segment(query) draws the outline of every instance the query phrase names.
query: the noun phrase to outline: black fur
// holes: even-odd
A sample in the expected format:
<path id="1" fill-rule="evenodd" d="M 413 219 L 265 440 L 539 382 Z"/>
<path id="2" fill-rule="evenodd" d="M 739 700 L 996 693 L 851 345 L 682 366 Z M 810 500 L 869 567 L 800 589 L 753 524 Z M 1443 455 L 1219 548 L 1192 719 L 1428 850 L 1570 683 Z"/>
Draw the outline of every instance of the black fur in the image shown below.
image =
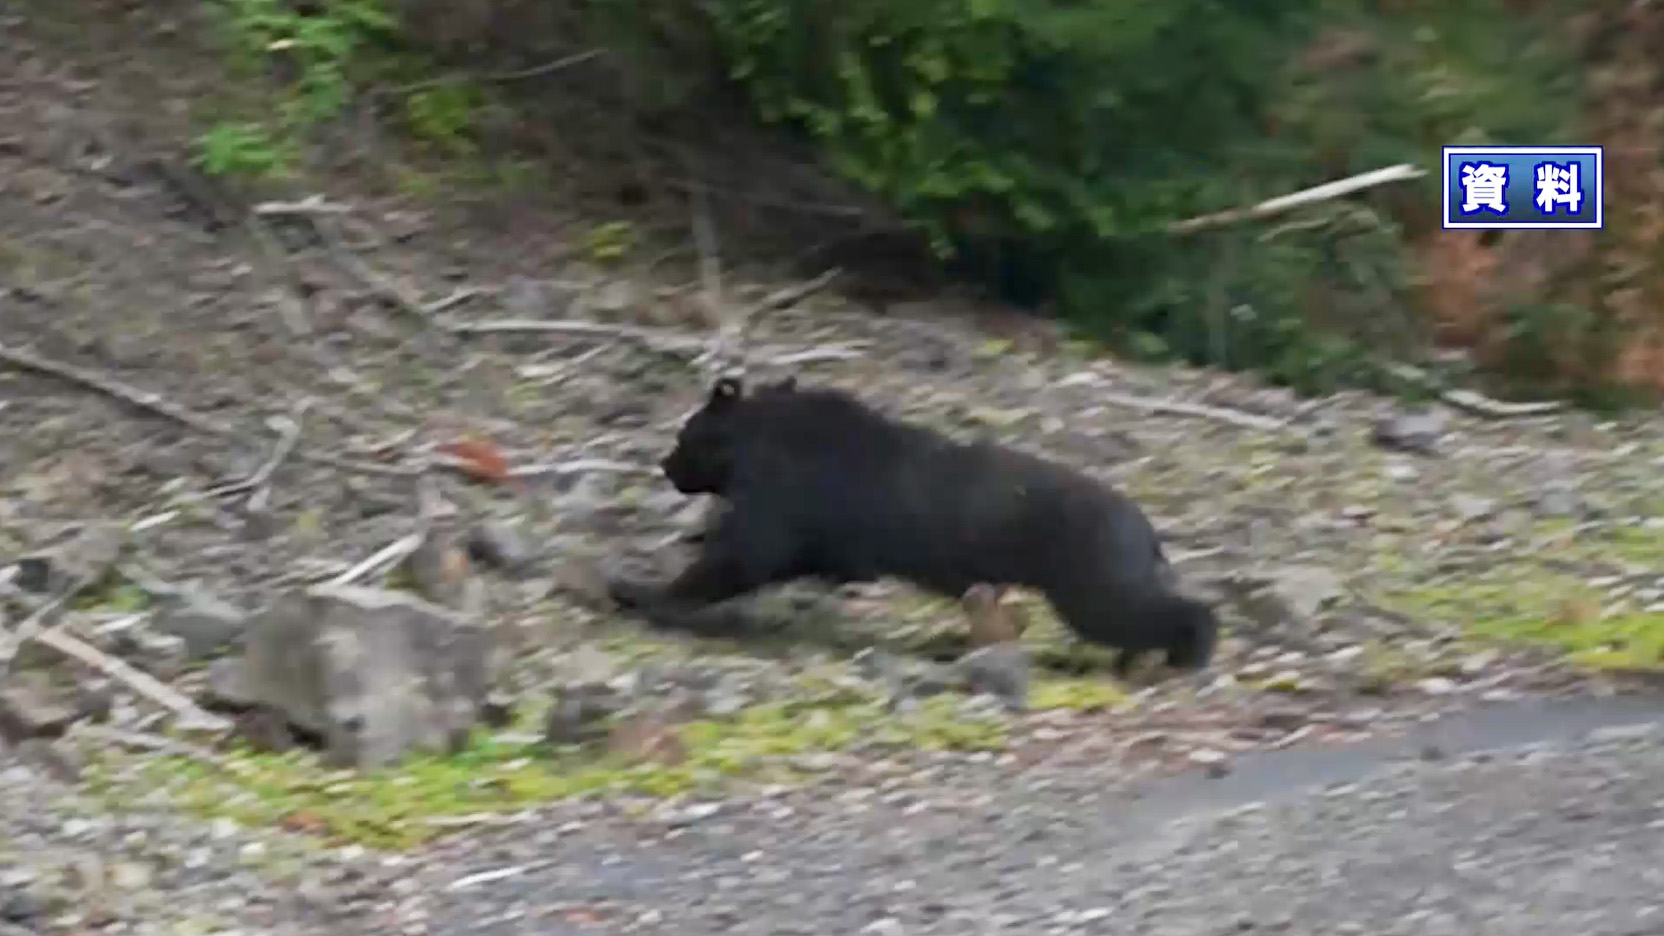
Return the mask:
<path id="1" fill-rule="evenodd" d="M 1120 650 L 1115 669 L 1122 674 L 1143 651 L 1162 650 L 1173 668 L 1205 669 L 1213 653 L 1218 625 L 1210 606 L 1179 593 L 1155 531 L 1136 503 L 1105 484 L 1070 468 L 988 442 L 962 443 L 928 429 L 893 420 L 839 390 L 799 387 L 790 379 L 746 393 L 738 378 L 717 381 L 705 405 L 685 422 L 661 468 L 680 493 L 719 496 L 727 507 L 708 531 L 697 559 L 666 586 L 614 579 L 612 593 L 621 604 L 638 606 L 661 625 L 687 624 L 693 611 L 770 585 L 810 576 L 836 585 L 892 577 L 955 599 L 976 583 L 1029 587 L 1044 593 L 1061 618 L 1083 639 Z"/>

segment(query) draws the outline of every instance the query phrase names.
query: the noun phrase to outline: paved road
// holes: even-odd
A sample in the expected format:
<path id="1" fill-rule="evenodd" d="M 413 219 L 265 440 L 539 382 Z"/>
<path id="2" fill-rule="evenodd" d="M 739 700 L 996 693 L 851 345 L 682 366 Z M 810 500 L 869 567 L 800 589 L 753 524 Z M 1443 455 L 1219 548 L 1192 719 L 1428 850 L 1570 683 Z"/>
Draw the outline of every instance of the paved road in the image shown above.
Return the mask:
<path id="1" fill-rule="evenodd" d="M 110 923 L 131 934 L 456 934 L 552 936 L 630 932 L 684 936 L 878 936 L 1089 933 L 1194 936 L 1253 933 L 1382 936 L 1664 936 L 1664 727 L 1589 732 L 1574 719 L 1556 721 L 1559 743 L 1480 759 L 1382 760 L 1384 751 L 1282 753 L 1244 764 L 1226 779 L 1132 784 L 1109 768 L 1053 767 L 1014 772 L 991 761 L 957 761 L 881 784 L 862 783 L 628 819 L 615 808 L 570 803 L 532 821 L 455 839 L 418 858 L 344 854 L 263 830 L 189 820 L 158 798 L 115 816 L 34 769 L 17 751 L 0 757 L 0 934 L 86 932 Z M 1439 740 L 1454 749 L 1503 729 L 1492 722 L 1465 742 L 1444 730 Z M 1365 778 L 1349 785 L 1297 786 L 1338 772 Z M 1413 739 L 1390 746 L 1398 755 L 1423 747 Z M 1547 715 L 1512 722 L 1545 730 Z M 1268 804 L 1244 809 L 1242 800 L 1269 796 Z"/>
<path id="2" fill-rule="evenodd" d="M 1635 936 L 1664 933 L 1664 733 L 1650 729 L 1611 731 L 1553 746 L 1492 757 L 1391 765 L 1364 782 L 1282 797 L 1271 805 L 1155 822 L 1137 820 L 1141 805 L 1107 778 L 1005 779 L 1003 788 L 979 798 L 978 784 L 1000 783 L 994 772 L 965 774 L 924 791 L 782 800 L 731 809 L 645 835 L 640 826 L 597 820 L 569 832 L 514 830 L 423 871 L 428 896 L 412 900 L 432 931 L 498 934 L 627 931 L 696 935 L 956 934 L 1134 933 L 1169 936 L 1240 933 L 1496 936 Z M 479 871 L 506 875 L 451 891 L 458 876 Z"/>

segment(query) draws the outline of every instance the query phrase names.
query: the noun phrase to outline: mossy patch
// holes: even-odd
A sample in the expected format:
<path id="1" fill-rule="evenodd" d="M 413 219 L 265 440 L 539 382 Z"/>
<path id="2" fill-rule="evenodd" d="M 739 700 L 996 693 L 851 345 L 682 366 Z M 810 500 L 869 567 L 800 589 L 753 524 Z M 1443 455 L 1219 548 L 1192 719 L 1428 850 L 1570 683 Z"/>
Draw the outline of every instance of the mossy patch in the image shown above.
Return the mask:
<path id="1" fill-rule="evenodd" d="M 1518 560 L 1404 589 L 1390 599 L 1398 609 L 1425 620 L 1455 624 L 1477 642 L 1516 642 L 1556 648 L 1577 664 L 1598 668 L 1664 670 L 1664 613 L 1641 610 L 1632 596 L 1614 597 L 1610 592 L 1594 586 L 1584 578 L 1552 570 L 1537 562 Z M 1588 552 L 1592 544 L 1587 539 L 1578 544 L 1578 552 Z M 1614 552 L 1602 551 L 1602 556 L 1614 556 Z"/>
<path id="2" fill-rule="evenodd" d="M 924 700 L 912 713 L 890 714 L 879 700 L 783 702 L 754 706 L 727 718 L 692 721 L 674 728 L 685 755 L 674 763 L 632 762 L 615 753 L 572 748 L 555 751 L 505 735 L 477 736 L 468 749 L 453 756 L 417 756 L 396 767 L 360 773 L 325 769 L 312 751 L 260 754 L 243 749 L 229 754 L 236 773 L 190 759 L 165 755 L 149 759 L 134 773 L 120 774 L 118 761 L 93 760 L 88 775 L 108 798 L 158 797 L 205 816 L 227 816 L 247 825 L 275 825 L 381 848 L 404 848 L 422 843 L 445 830 L 444 817 L 513 811 L 534 804 L 590 795 L 625 794 L 652 797 L 718 791 L 735 779 L 784 784 L 813 778 L 816 768 L 812 755 L 853 750 L 878 754 L 914 751 L 992 751 L 1004 748 L 1007 730 L 1001 721 L 966 716 L 958 699 L 946 696 Z"/>

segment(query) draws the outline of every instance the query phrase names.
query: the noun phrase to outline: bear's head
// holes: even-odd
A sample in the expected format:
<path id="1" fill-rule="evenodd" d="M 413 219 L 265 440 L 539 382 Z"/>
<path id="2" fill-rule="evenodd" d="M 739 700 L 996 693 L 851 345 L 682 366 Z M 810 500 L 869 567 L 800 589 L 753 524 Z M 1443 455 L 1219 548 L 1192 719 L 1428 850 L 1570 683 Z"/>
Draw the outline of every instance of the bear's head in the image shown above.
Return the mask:
<path id="1" fill-rule="evenodd" d="M 747 394 L 741 377 L 725 376 L 716 381 L 704 405 L 687 419 L 678 432 L 674 448 L 660 463 L 665 476 L 679 492 L 688 495 L 709 494 L 723 496 L 730 486 L 739 448 L 744 440 L 744 414 L 752 401 L 784 394 L 794 394 L 797 389 L 795 377 L 789 376 L 778 381 L 759 385 Z"/>
<path id="2" fill-rule="evenodd" d="M 739 410 L 743 404 L 743 384 L 739 378 L 723 377 L 714 384 L 705 404 L 687 419 L 678 432 L 673 450 L 660 462 L 665 476 L 679 492 L 687 495 L 708 494 L 721 495 L 728 485 L 733 469 L 736 443 L 735 426 Z"/>

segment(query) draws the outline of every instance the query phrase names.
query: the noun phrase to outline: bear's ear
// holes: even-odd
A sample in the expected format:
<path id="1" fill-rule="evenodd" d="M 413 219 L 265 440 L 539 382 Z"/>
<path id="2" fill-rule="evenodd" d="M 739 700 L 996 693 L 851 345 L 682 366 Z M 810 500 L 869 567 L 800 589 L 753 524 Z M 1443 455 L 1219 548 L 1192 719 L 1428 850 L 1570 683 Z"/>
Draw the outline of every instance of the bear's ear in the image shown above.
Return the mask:
<path id="1" fill-rule="evenodd" d="M 721 405 L 733 402 L 739 398 L 743 391 L 743 382 L 739 377 L 725 376 L 716 381 L 712 389 L 709 399 L 710 405 Z"/>

